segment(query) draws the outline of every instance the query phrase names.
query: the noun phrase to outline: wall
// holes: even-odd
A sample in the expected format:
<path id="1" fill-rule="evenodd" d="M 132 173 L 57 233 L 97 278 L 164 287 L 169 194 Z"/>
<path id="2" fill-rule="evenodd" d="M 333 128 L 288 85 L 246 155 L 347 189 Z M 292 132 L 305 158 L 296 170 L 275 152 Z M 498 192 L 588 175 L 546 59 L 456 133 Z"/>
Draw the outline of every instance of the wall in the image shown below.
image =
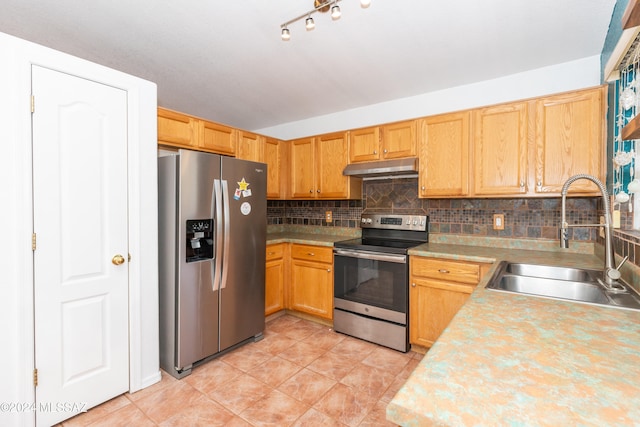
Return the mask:
<path id="1" fill-rule="evenodd" d="M 477 83 L 424 94 L 321 116 L 268 128 L 253 130 L 258 133 L 285 140 L 295 139 L 300 137 L 356 128 L 477 107 L 596 86 L 600 84 L 600 55 L 590 57 Z"/>
<path id="2" fill-rule="evenodd" d="M 358 228 L 361 213 L 390 212 L 401 214 L 425 214 L 429 216 L 429 227 L 430 233 L 501 237 L 506 238 L 558 239 L 561 214 L 560 197 L 552 198 L 464 199 L 418 199 L 418 183 L 416 178 L 403 179 L 363 181 L 363 200 L 351 201 L 268 201 L 268 224 L 273 225 L 304 225 L 326 227 L 339 227 Z M 599 198 L 570 198 L 567 202 L 567 215 L 569 223 L 597 223 Z M 570 229 L 570 240 L 585 242 L 597 241 L 597 229 L 577 227 Z M 501 231 L 492 230 L 493 213 L 505 214 L 505 229 Z M 333 222 L 328 224 L 324 219 L 326 210 L 332 210 Z"/>

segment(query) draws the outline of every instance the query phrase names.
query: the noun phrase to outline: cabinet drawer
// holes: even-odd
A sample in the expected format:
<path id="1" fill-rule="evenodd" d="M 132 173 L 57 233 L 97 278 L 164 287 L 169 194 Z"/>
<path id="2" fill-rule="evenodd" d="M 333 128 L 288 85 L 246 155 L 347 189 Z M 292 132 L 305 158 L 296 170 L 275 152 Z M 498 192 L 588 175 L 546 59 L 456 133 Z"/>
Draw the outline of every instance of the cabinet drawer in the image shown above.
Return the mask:
<path id="1" fill-rule="evenodd" d="M 281 244 L 277 244 L 267 245 L 266 250 L 266 261 L 283 258 L 284 246 L 284 244 L 280 243 Z"/>
<path id="2" fill-rule="evenodd" d="M 472 284 L 476 284 L 479 282 L 481 275 L 479 264 L 466 263 L 440 259 L 423 258 L 417 257 L 412 257 L 410 261 L 411 265 L 411 271 L 412 275 L 443 280 Z"/>
<path id="3" fill-rule="evenodd" d="M 293 244 L 291 248 L 291 254 L 292 258 L 325 263 L 333 263 L 333 247 L 323 247 L 307 245 Z"/>

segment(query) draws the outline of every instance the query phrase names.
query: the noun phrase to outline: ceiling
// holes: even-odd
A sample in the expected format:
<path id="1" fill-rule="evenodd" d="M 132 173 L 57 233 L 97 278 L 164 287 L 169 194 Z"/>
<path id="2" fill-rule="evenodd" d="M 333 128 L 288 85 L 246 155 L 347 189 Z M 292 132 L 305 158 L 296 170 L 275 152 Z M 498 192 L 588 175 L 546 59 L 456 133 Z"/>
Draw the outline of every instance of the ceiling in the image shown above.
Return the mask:
<path id="1" fill-rule="evenodd" d="M 285 42 L 280 39 L 280 24 L 312 10 L 314 0 L 135 0 L 1 0 L 0 31 L 99 63 L 158 83 L 158 105 L 248 130 L 256 130 L 323 115 L 491 79 L 600 54 L 616 0 L 373 0 L 370 8 L 362 9 L 358 0 L 341 0 L 342 18 L 333 22 L 328 14 L 315 13 L 316 29 L 307 33 L 303 20 L 289 25 L 292 40 Z"/>

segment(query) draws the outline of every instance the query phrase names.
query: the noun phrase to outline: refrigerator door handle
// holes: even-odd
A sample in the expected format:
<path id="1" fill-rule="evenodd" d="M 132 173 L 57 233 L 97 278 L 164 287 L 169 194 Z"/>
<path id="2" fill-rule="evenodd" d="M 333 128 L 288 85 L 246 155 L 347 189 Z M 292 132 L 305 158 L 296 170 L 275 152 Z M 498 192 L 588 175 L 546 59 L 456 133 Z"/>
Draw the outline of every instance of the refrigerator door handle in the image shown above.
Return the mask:
<path id="1" fill-rule="evenodd" d="M 221 276 L 222 258 L 221 253 L 223 248 L 222 243 L 223 235 L 222 224 L 223 226 L 222 207 L 222 193 L 220 180 L 216 179 L 214 181 L 212 203 L 215 203 L 215 210 L 214 223 L 215 233 L 214 246 L 215 244 L 214 253 L 215 263 L 211 263 L 214 269 L 212 290 L 215 292 L 220 288 Z M 212 217 L 214 213 L 214 206 L 212 206 Z"/>
<path id="2" fill-rule="evenodd" d="M 224 244 L 222 252 L 223 253 L 222 266 L 222 277 L 220 289 L 224 289 L 226 287 L 228 272 L 229 258 L 228 254 L 229 250 L 230 236 L 230 226 L 229 224 L 230 216 L 229 195 L 228 184 L 227 180 L 222 180 L 222 192 L 224 215 Z"/>

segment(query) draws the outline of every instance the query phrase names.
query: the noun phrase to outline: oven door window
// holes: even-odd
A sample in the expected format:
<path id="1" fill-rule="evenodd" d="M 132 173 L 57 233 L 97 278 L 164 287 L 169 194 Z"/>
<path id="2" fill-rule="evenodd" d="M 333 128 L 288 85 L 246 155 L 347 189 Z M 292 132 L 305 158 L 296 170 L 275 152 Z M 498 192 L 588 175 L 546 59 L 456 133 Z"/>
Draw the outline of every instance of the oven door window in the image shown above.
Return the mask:
<path id="1" fill-rule="evenodd" d="M 335 274 L 334 279 L 334 297 L 404 313 L 407 313 L 407 293 L 408 289 L 407 274 L 407 264 L 350 257 L 336 255 L 334 259 Z"/>

